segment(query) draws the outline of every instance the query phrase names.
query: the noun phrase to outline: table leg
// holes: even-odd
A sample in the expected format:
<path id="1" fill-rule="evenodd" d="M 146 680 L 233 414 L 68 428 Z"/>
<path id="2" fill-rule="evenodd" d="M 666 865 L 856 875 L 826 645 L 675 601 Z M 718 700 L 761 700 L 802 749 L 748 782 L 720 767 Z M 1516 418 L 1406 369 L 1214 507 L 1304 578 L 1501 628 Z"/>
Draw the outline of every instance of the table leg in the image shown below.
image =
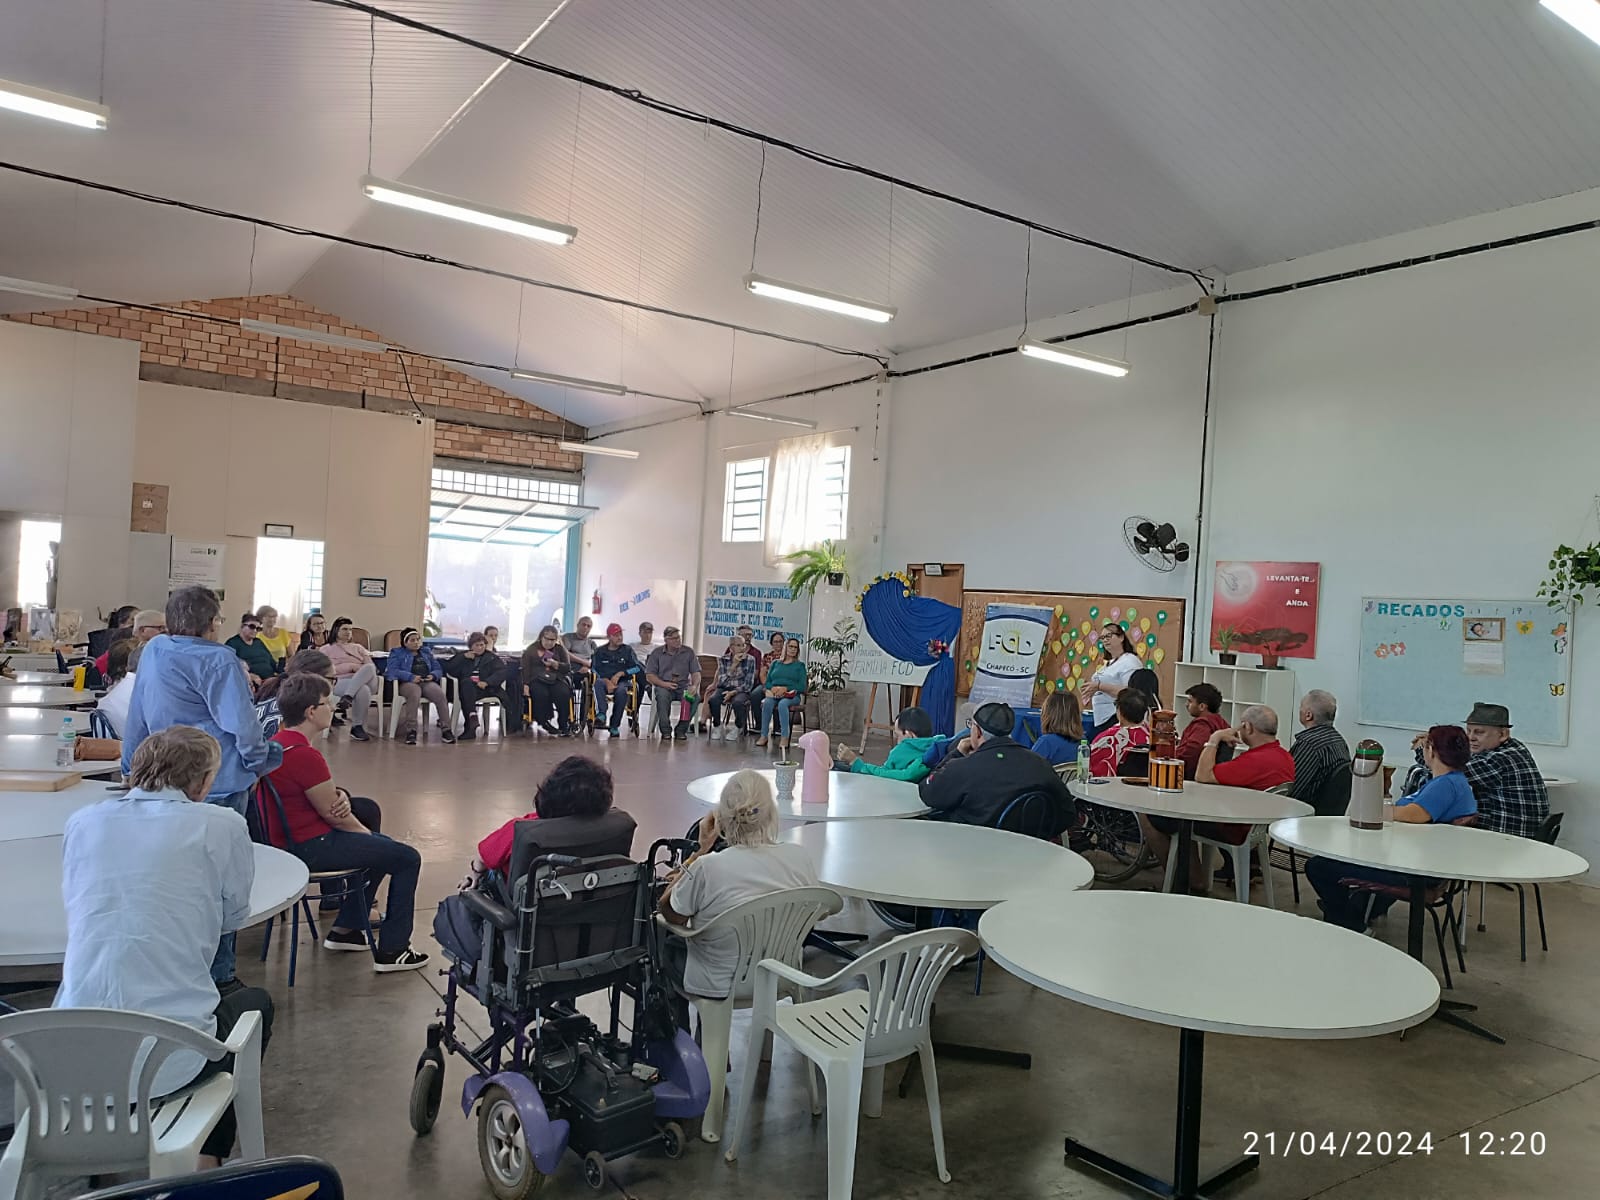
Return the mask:
<path id="1" fill-rule="evenodd" d="M 1199 1146 L 1202 1116 L 1204 1039 L 1203 1031 L 1181 1028 L 1174 1147 L 1174 1180 L 1170 1183 L 1069 1137 L 1065 1141 L 1065 1157 L 1079 1160 L 1155 1196 L 1189 1200 L 1208 1195 L 1259 1166 L 1259 1154 L 1247 1154 L 1204 1179 L 1199 1178 Z"/>
<path id="2" fill-rule="evenodd" d="M 1428 881 L 1425 877 L 1413 876 L 1409 878 L 1410 894 L 1408 921 L 1408 954 L 1420 962 L 1424 962 L 1424 906 L 1426 902 Z M 1462 1029 L 1498 1044 L 1505 1044 L 1505 1039 L 1460 1014 L 1476 1011 L 1476 1005 L 1442 997 L 1432 1018 Z"/>
<path id="3" fill-rule="evenodd" d="M 1180 820 L 1175 845 L 1171 851 L 1176 857 L 1177 864 L 1174 870 L 1174 884 L 1173 895 L 1191 895 L 1190 874 L 1190 864 L 1193 853 L 1193 822 L 1188 820 Z"/>

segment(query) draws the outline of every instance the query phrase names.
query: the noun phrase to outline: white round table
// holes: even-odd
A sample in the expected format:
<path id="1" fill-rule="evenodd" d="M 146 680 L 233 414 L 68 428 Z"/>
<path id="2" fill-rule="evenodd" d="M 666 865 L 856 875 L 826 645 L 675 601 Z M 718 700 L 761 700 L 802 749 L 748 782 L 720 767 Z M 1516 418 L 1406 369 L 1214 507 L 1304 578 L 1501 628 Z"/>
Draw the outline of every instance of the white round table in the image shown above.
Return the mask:
<path id="1" fill-rule="evenodd" d="M 1301 852 L 1406 875 L 1410 891 L 1407 952 L 1420 962 L 1423 957 L 1423 915 L 1427 891 L 1434 878 L 1514 883 L 1553 882 L 1575 878 L 1588 872 L 1589 862 L 1570 851 L 1530 839 L 1465 826 L 1390 822 L 1380 830 L 1357 830 L 1343 816 L 1312 816 L 1274 822 L 1269 832 L 1274 840 Z M 1447 1000 L 1440 1008 L 1439 1018 L 1495 1041 L 1504 1040 L 1457 1014 L 1475 1006 Z"/>
<path id="2" fill-rule="evenodd" d="M 915 784 L 868 775 L 838 771 L 830 772 L 829 802 L 824 805 L 801 804 L 804 770 L 798 772 L 793 795 L 788 802 L 778 802 L 780 820 L 788 822 L 831 822 L 869 819 L 918 817 L 929 812 Z M 697 801 L 708 806 L 715 806 L 724 787 L 736 772 L 724 772 L 697 778 L 688 784 L 688 793 Z M 768 769 L 760 772 L 776 791 L 775 771 Z"/>
<path id="3" fill-rule="evenodd" d="M 1205 1195 L 1258 1166 L 1258 1155 L 1249 1154 L 1202 1181 L 1199 1174 L 1204 1036 L 1208 1031 L 1238 1036 L 1304 1039 L 1349 1039 L 1403 1030 L 1429 1017 L 1439 1001 L 1439 985 L 1429 970 L 1383 944 L 1339 927 L 1309 921 L 1290 913 L 1210 899 L 1135 892 L 1101 891 L 1066 894 L 1048 907 L 1021 902 L 1000 904 L 982 916 L 978 931 L 988 954 L 1005 969 L 1039 988 L 1092 1007 L 1180 1029 L 1173 1183 L 1166 1193 L 1180 1198 Z M 1148 1191 L 1167 1187 L 1147 1173 L 1068 1137 L 1065 1153 Z M 1241 962 L 1271 962 L 1270 972 L 1240 971 Z"/>
<path id="4" fill-rule="evenodd" d="M 935 909 L 983 910 L 1012 899 L 1023 899 L 1046 908 L 1093 881 L 1093 869 L 1086 859 L 1059 844 L 990 828 L 950 822 L 877 820 L 804 825 L 786 834 L 784 839 L 802 845 L 812 857 L 821 883 L 844 894 L 878 902 L 914 907 L 916 929 L 932 928 Z M 1030 1054 L 936 1041 L 937 1052 L 952 1058 L 1031 1069 Z M 907 1087 L 903 1078 L 899 1092 L 904 1097 Z"/>
<path id="5" fill-rule="evenodd" d="M 1080 799 L 1118 809 L 1176 820 L 1179 825 L 1174 853 L 1179 864 L 1189 863 L 1195 822 L 1256 825 L 1313 813 L 1312 806 L 1289 796 L 1251 789 L 1186 781 L 1181 792 L 1166 792 L 1112 778 L 1100 782 L 1075 781 L 1070 785 L 1072 793 Z M 1179 895 L 1189 893 L 1189 871 L 1180 869 L 1174 872 L 1174 888 Z"/>
<path id="6" fill-rule="evenodd" d="M 10 669 L 20 672 L 25 670 L 46 671 L 57 671 L 59 667 L 57 656 L 53 653 L 36 653 L 25 650 L 0 649 L 0 661 L 9 660 Z"/>
<path id="7" fill-rule="evenodd" d="M 62 838 L 57 836 L 20 841 L 0 841 L 0 974 L 20 978 L 28 973 L 17 969 L 63 963 L 67 939 L 67 925 L 62 893 Z M 254 845 L 255 875 L 245 927 L 257 925 L 291 908 L 306 891 L 309 875 L 307 866 L 296 856 L 269 846 Z"/>
<path id="8" fill-rule="evenodd" d="M 0 734 L 0 772 L 15 771 L 58 774 L 71 770 L 86 775 L 120 774 L 120 763 L 115 760 L 76 760 L 72 767 L 63 769 L 56 766 L 57 737 L 53 734 L 31 733 Z"/>
<path id="9" fill-rule="evenodd" d="M 85 736 L 89 735 L 89 715 L 87 710 L 52 708 L 14 708 L 0 707 L 0 737 L 15 734 L 44 734 L 52 737 L 58 733 L 64 720 L 68 720 L 75 731 Z"/>
<path id="10" fill-rule="evenodd" d="M 10 680 L 13 685 L 58 686 L 70 686 L 73 679 L 71 672 L 65 674 L 52 670 L 48 671 L 16 670 Z"/>
<path id="11" fill-rule="evenodd" d="M 94 692 L 86 688 L 81 690 L 68 687 L 55 687 L 20 684 L 0 685 L 0 707 L 28 708 L 49 707 L 72 707 L 93 705 L 97 699 Z"/>
<path id="12" fill-rule="evenodd" d="M 114 785 L 103 779 L 86 779 L 58 791 L 0 791 L 0 843 L 62 835 L 69 816 L 83 807 L 123 794 L 126 790 L 118 783 Z"/>

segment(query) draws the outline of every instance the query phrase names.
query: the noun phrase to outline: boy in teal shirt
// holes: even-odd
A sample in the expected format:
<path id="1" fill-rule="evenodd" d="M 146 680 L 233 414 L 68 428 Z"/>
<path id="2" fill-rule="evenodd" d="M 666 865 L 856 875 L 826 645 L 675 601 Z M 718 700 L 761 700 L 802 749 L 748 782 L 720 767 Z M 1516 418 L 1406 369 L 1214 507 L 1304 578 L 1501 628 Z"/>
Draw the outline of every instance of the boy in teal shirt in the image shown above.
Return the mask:
<path id="1" fill-rule="evenodd" d="M 927 752 L 937 739 L 933 734 L 931 718 L 927 712 L 919 707 L 907 707 L 895 718 L 895 744 L 882 766 L 868 763 L 860 758 L 847 746 L 840 747 L 836 769 L 844 770 L 912 783 L 918 783 L 932 771 L 923 761 Z"/>

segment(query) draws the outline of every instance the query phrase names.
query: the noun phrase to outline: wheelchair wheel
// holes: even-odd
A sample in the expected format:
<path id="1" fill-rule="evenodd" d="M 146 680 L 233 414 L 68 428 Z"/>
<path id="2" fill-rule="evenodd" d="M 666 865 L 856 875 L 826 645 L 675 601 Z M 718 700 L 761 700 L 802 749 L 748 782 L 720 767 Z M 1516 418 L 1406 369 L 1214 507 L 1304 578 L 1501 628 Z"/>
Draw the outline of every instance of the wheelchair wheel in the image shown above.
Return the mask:
<path id="1" fill-rule="evenodd" d="M 1124 882 L 1154 863 L 1154 857 L 1144 843 L 1142 829 L 1132 813 L 1084 801 L 1082 807 L 1085 822 L 1079 835 L 1088 843 L 1083 852 L 1091 864 L 1097 881 L 1108 883 Z"/>
<path id="2" fill-rule="evenodd" d="M 915 909 L 911 906 L 886 904 L 875 901 L 868 901 L 869 906 L 884 924 L 897 933 L 910 932 L 915 929 Z"/>
<path id="3" fill-rule="evenodd" d="M 435 1047 L 424 1051 L 417 1068 L 410 1097 L 409 1118 L 414 1132 L 420 1136 L 430 1132 L 435 1123 L 440 1105 L 444 1076 L 444 1063 L 442 1054 Z"/>
<path id="4" fill-rule="evenodd" d="M 478 1121 L 478 1147 L 481 1167 L 496 1200 L 526 1200 L 540 1191 L 546 1178 L 537 1168 L 530 1153 L 520 1114 L 509 1092 L 499 1085 L 491 1085 L 481 1094 Z"/>
<path id="5" fill-rule="evenodd" d="M 598 1191 L 604 1188 L 606 1181 L 606 1165 L 604 1156 L 598 1150 L 593 1150 L 584 1156 L 584 1179 L 592 1189 Z"/>
<path id="6" fill-rule="evenodd" d="M 675 1122 L 668 1122 L 660 1128 L 663 1141 L 663 1151 L 668 1159 L 678 1159 L 684 1152 L 687 1142 L 687 1136 L 682 1126 Z"/>

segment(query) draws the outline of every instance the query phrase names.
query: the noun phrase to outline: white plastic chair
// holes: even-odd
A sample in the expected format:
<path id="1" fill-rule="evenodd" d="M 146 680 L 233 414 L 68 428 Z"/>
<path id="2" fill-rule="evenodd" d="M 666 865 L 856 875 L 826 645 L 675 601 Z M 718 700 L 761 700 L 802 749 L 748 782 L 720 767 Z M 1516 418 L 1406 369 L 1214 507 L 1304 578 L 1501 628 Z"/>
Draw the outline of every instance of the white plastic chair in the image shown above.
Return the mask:
<path id="1" fill-rule="evenodd" d="M 875 1118 L 881 1111 L 884 1066 L 917 1053 L 924 1079 L 937 1169 L 941 1182 L 949 1183 L 930 1021 L 935 993 L 950 969 L 979 950 L 979 939 L 968 930 L 942 928 L 901 935 L 850 963 L 828 978 L 815 978 L 773 959 L 759 962 L 744 1075 L 725 1158 L 730 1164 L 737 1158 L 754 1095 L 758 1047 L 769 1032 L 777 1035 L 805 1055 L 813 1115 L 820 1114 L 815 1067 L 821 1065 L 827 1087 L 829 1200 L 848 1200 L 852 1193 L 859 1112 Z M 808 991 L 833 988 L 861 976 L 867 987 L 780 1006 L 777 993 L 780 982 Z"/>
<path id="2" fill-rule="evenodd" d="M 223 1042 L 174 1020 L 121 1010 L 85 1008 L 30 1011 L 0 1016 L 0 1063 L 15 1079 L 21 1108 L 15 1134 L 0 1164 L 0 1200 L 39 1200 L 49 1178 L 141 1171 L 160 1178 L 196 1171 L 202 1144 L 231 1103 L 235 1108 L 243 1160 L 265 1158 L 260 1076 L 261 1014 L 247 1012 Z M 151 1092 L 159 1068 L 172 1054 L 186 1049 L 197 1051 L 213 1062 L 232 1052 L 233 1068 L 154 1101 Z"/>
<path id="3" fill-rule="evenodd" d="M 1244 843 L 1234 844 L 1203 836 L 1196 832 L 1193 837 L 1195 845 L 1200 848 L 1204 863 L 1204 848 L 1214 848 L 1231 859 L 1237 901 L 1248 905 L 1251 879 L 1250 860 L 1252 851 L 1257 854 L 1263 877 L 1263 889 L 1268 907 L 1276 909 L 1270 852 L 1269 824 L 1257 824 L 1252 826 Z M 1169 893 L 1173 890 L 1177 854 L 1173 851 L 1168 856 L 1162 891 Z M 1293 784 L 1289 783 L 1266 789 L 1272 794 L 1293 795 Z"/>
<path id="4" fill-rule="evenodd" d="M 446 698 L 445 708 L 438 714 L 437 719 L 446 728 L 454 732 L 457 704 L 457 691 L 455 678 L 447 675 L 438 680 Z M 396 682 L 390 706 L 390 714 L 386 729 L 386 736 L 391 740 L 395 738 L 404 708 L 404 701 L 399 692 L 400 683 Z M 425 695 L 419 698 L 417 728 L 419 735 L 427 728 L 432 703 Z M 383 730 L 382 705 L 380 700 L 379 728 Z"/>
<path id="5" fill-rule="evenodd" d="M 666 926 L 670 932 L 691 941 L 715 932 L 732 930 L 739 945 L 732 987 L 727 998 L 713 999 L 687 995 L 699 1015 L 703 1056 L 710 1075 L 710 1099 L 702 1120 L 702 1139 L 709 1143 L 720 1142 L 725 1110 L 725 1090 L 733 1010 L 752 1006 L 756 963 L 770 959 L 798 969 L 806 938 L 821 920 L 840 911 L 844 903 L 838 894 L 824 887 L 782 890 L 741 903 L 701 926 Z"/>

